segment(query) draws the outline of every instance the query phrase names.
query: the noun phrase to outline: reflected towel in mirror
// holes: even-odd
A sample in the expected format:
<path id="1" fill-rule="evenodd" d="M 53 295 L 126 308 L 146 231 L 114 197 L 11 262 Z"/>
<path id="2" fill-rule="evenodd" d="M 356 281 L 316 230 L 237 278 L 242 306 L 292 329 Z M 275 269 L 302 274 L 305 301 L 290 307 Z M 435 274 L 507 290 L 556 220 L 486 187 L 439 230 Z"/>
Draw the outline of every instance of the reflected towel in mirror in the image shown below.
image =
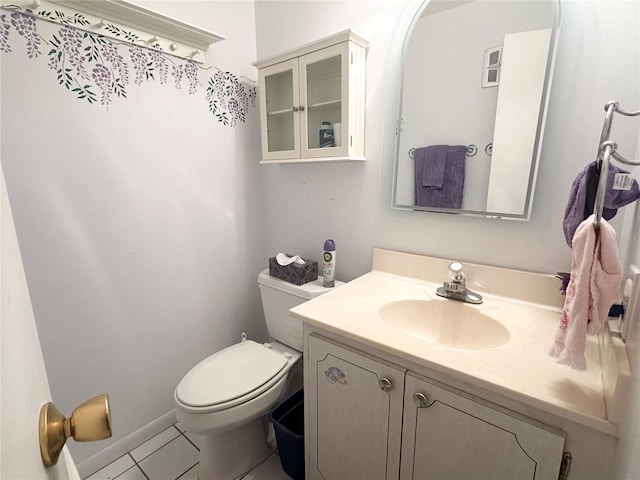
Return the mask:
<path id="1" fill-rule="evenodd" d="M 452 208 L 459 209 L 462 205 L 465 174 L 466 146 L 462 145 L 451 146 L 443 145 L 418 148 L 414 152 L 415 172 L 415 189 L 414 202 L 416 206 L 424 206 L 442 208 Z M 438 171 L 431 172 L 431 167 L 435 164 L 437 169 L 443 163 L 442 188 L 425 186 L 425 181 L 435 183 Z"/>
<path id="2" fill-rule="evenodd" d="M 434 145 L 436 146 L 421 147 L 416 150 L 414 155 L 423 156 L 422 183 L 423 187 L 441 189 L 444 185 L 445 169 L 449 145 Z"/>

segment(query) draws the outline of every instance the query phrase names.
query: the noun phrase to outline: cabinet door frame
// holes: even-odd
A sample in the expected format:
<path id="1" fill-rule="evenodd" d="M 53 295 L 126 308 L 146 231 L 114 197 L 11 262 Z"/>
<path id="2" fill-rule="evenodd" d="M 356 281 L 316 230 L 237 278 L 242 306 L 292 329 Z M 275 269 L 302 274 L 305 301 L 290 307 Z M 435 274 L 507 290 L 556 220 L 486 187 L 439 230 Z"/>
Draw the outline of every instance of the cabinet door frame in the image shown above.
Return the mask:
<path id="1" fill-rule="evenodd" d="M 317 363 L 324 362 L 331 357 L 363 369 L 376 375 L 378 381 L 387 378 L 393 383 L 389 392 L 388 431 L 382 432 L 386 439 L 385 460 L 386 464 L 384 477 L 376 477 L 376 480 L 394 480 L 398 479 L 400 465 L 400 446 L 402 426 L 402 417 L 405 369 L 328 339 L 320 335 L 314 333 L 305 336 L 304 375 L 305 401 L 305 417 L 306 479 L 311 480 L 339 480 L 324 477 L 318 465 L 318 449 L 317 434 L 318 420 L 317 416 L 318 408 L 317 386 L 319 381 L 325 381 L 324 377 L 320 379 L 317 369 Z M 368 437 L 366 432 L 362 432 L 362 442 L 367 442 Z M 345 377 L 345 387 L 348 386 L 349 377 Z M 380 387 L 377 383 L 374 387 L 377 394 Z M 344 465 L 346 473 L 349 469 L 349 465 Z M 366 402 L 367 398 L 363 395 L 362 402 Z M 380 426 L 374 422 L 371 427 Z M 340 479 L 349 478 L 341 475 Z M 344 457 L 349 458 L 348 451 Z"/>
<path id="2" fill-rule="evenodd" d="M 427 415 L 437 402 L 476 421 L 493 426 L 497 430 L 514 436 L 509 440 L 516 442 L 523 454 L 535 464 L 532 480 L 556 480 L 559 474 L 565 440 L 565 434 L 526 417 L 514 413 L 488 403 L 409 371 L 406 376 L 405 387 L 400 480 L 409 480 L 427 478 L 426 476 L 415 471 L 416 448 L 419 435 L 438 435 L 435 430 L 420 433 L 418 422 L 420 414 Z M 413 395 L 420 392 L 427 396 L 426 406 L 416 406 Z M 423 452 L 422 458 L 429 452 Z M 437 454 L 434 458 L 441 458 Z"/>
<path id="3" fill-rule="evenodd" d="M 315 158 L 345 156 L 349 155 L 349 141 L 350 137 L 349 122 L 350 94 L 349 90 L 350 68 L 350 42 L 343 42 L 299 57 L 300 101 L 305 108 L 300 117 L 300 157 L 305 158 Z M 341 120 L 342 130 L 341 135 L 342 141 L 340 147 L 308 148 L 309 142 L 308 128 L 310 107 L 307 95 L 307 66 L 339 55 L 341 59 L 341 73 L 340 77 L 341 91 Z"/>
<path id="4" fill-rule="evenodd" d="M 299 74 L 299 66 L 298 57 L 290 60 L 266 67 L 259 70 L 259 90 L 262 94 L 260 96 L 261 136 L 262 146 L 262 154 L 264 160 L 282 160 L 300 157 L 300 112 L 296 110 L 301 104 L 300 99 Z M 267 101 L 266 78 L 273 75 L 287 71 L 292 70 L 292 90 L 293 129 L 294 149 L 270 152 L 268 140 L 268 122 Z"/>

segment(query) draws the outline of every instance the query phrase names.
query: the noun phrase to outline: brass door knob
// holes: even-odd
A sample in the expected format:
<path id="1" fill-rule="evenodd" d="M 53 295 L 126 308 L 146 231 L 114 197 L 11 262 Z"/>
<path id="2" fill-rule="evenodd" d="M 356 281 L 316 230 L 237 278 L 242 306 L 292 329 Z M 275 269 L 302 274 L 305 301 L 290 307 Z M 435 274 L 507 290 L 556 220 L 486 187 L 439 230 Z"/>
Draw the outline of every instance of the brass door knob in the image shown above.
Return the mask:
<path id="1" fill-rule="evenodd" d="M 108 438 L 112 436 L 111 425 L 111 418 L 108 398 L 108 394 L 102 394 L 85 402 L 73 410 L 71 417 L 67 418 L 50 402 L 42 406 L 40 411 L 39 428 L 40 449 L 43 462 L 47 467 L 55 465 L 68 437 L 72 437 L 77 441 L 83 442 L 94 441 Z"/>

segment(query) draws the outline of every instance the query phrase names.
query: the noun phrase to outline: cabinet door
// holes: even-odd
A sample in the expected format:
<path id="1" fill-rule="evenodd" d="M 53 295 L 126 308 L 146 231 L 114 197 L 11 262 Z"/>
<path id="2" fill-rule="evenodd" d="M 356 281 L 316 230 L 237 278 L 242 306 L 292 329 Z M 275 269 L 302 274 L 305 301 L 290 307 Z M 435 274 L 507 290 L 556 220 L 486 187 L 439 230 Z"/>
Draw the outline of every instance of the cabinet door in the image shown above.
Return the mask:
<path id="1" fill-rule="evenodd" d="M 305 373 L 305 399 L 307 403 L 308 427 L 306 432 L 308 449 L 308 478 L 328 480 L 390 480 L 398 478 L 399 468 L 404 371 L 376 360 L 370 357 L 311 334 L 308 341 L 308 350 L 305 354 L 307 369 Z"/>
<path id="2" fill-rule="evenodd" d="M 314 52 L 300 57 L 300 68 L 301 102 L 305 109 L 301 114 L 301 156 L 307 158 L 346 155 L 348 151 L 346 139 L 348 134 L 349 78 L 349 41 Z M 332 130 L 333 140 L 324 142 L 325 146 L 321 148 L 321 137 L 325 134 L 321 129 L 324 122 L 329 122 Z"/>
<path id="3" fill-rule="evenodd" d="M 437 386 L 408 373 L 406 377 L 403 426 L 401 479 L 453 479 L 457 480 L 498 479 L 558 479 L 564 443 L 563 436 Z"/>
<path id="4" fill-rule="evenodd" d="M 299 124 L 299 108 L 300 104 L 299 91 L 298 59 L 293 59 L 260 70 L 259 75 L 262 144 L 263 158 L 267 160 L 272 160 L 296 158 L 300 157 Z"/>

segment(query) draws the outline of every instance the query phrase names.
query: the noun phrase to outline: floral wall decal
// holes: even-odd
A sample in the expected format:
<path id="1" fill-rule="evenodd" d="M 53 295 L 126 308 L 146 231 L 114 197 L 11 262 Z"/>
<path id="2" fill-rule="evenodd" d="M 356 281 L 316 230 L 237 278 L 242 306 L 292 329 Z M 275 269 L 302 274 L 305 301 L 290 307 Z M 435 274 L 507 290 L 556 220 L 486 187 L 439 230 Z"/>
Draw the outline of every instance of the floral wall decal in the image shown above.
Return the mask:
<path id="1" fill-rule="evenodd" d="M 40 54 L 39 47 L 42 38 L 37 33 L 35 19 L 32 15 L 20 12 L 13 12 L 11 15 L 11 24 L 15 29 L 19 35 L 25 38 L 27 45 L 27 53 L 30 59 L 36 57 Z"/>
<path id="2" fill-rule="evenodd" d="M 10 25 L 8 22 L 7 15 L 0 15 L 0 51 L 8 53 L 12 51 L 8 43 L 9 37 Z"/>
<path id="3" fill-rule="evenodd" d="M 16 6 L 2 6 L 7 13 L 0 15 L 0 53 L 12 53 L 11 42 L 16 38 L 25 42 L 27 55 L 32 60 L 44 55 L 48 56 L 48 67 L 54 71 L 58 84 L 74 94 L 76 99 L 98 104 L 108 109 L 112 102 L 128 98 L 130 83 L 141 86 L 146 82 L 157 82 L 170 85 L 191 95 L 203 93 L 210 112 L 218 122 L 232 127 L 245 122 L 250 108 L 255 108 L 257 91 L 255 82 L 245 80 L 229 72 L 223 72 L 218 69 L 204 83 L 199 79 L 210 70 L 200 67 L 195 61 L 178 59 L 152 46 L 148 48 L 130 44 L 122 45 L 102 35 L 74 27 L 86 25 L 87 21 L 81 14 L 66 17 L 62 12 L 37 11 L 38 18 L 30 9 L 22 10 Z M 39 33 L 38 28 L 39 17 L 50 18 L 62 25 L 57 31 L 46 36 Z M 106 25 L 116 30 L 127 40 L 136 41 L 133 33 L 127 32 L 114 25 Z M 170 74 L 173 82 L 168 82 Z"/>

